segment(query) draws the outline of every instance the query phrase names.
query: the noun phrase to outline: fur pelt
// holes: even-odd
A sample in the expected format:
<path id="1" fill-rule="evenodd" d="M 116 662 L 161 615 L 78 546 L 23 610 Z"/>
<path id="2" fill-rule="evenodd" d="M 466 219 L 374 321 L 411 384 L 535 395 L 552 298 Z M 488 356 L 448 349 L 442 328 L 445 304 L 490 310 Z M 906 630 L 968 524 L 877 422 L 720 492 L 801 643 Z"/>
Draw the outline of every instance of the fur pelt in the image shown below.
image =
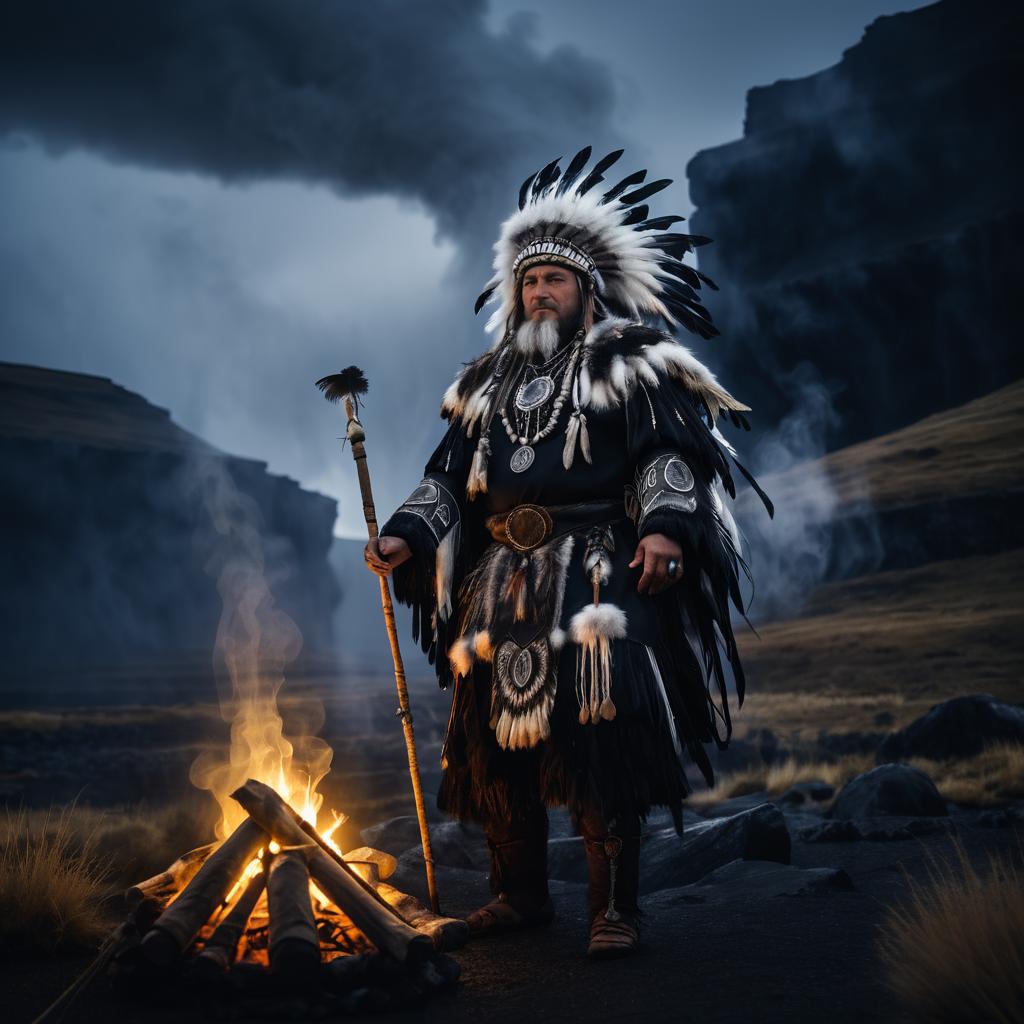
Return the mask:
<path id="1" fill-rule="evenodd" d="M 742 414 L 750 408 L 736 399 L 720 385 L 715 376 L 691 351 L 665 332 L 623 319 L 606 319 L 595 325 L 584 340 L 584 354 L 580 374 L 580 407 L 601 410 L 618 407 L 640 387 L 658 388 L 665 376 L 684 387 L 699 408 L 706 409 L 713 422 L 721 413 Z M 447 420 L 459 419 L 468 434 L 486 416 L 494 391 L 491 387 L 495 373 L 506 354 L 498 347 L 465 365 L 444 394 L 440 414 Z"/>

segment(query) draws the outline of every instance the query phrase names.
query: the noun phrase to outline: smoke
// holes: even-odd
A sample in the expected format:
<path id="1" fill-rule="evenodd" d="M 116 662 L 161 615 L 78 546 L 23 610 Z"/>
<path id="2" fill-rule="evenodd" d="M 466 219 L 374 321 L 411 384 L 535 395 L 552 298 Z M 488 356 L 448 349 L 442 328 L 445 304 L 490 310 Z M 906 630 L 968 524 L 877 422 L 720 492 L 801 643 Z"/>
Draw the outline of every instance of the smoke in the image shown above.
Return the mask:
<path id="1" fill-rule="evenodd" d="M 199 540 L 208 550 L 206 571 L 216 579 L 223 606 L 217 634 L 214 661 L 222 716 L 230 725 L 230 747 L 207 750 L 194 761 L 189 777 L 196 787 L 210 790 L 223 811 L 217 835 L 227 836 L 245 815 L 229 795 L 251 777 L 269 784 L 300 811 L 314 816 L 323 798 L 316 795 L 317 784 L 330 769 L 333 754 L 329 746 L 315 734 L 323 724 L 323 707 L 313 696 L 304 695 L 289 712 L 293 734 L 288 734 L 277 700 L 288 666 L 298 657 L 303 638 L 295 622 L 276 605 L 268 575 L 260 513 L 255 501 L 238 490 L 222 459 L 208 458 L 194 461 L 195 486 L 210 517 L 208 533 Z"/>
<path id="2" fill-rule="evenodd" d="M 769 521 L 759 503 L 748 491 L 739 505 L 738 518 L 747 543 L 747 556 L 754 579 L 752 617 L 759 621 L 797 616 L 816 588 L 823 582 L 872 571 L 881 563 L 883 551 L 877 520 L 866 490 L 860 495 L 845 493 L 841 504 L 825 462 L 827 430 L 837 422 L 833 394 L 810 363 L 801 363 L 781 380 L 794 405 L 775 430 L 766 434 L 753 449 L 751 462 L 756 478 L 776 504 L 775 518 Z"/>

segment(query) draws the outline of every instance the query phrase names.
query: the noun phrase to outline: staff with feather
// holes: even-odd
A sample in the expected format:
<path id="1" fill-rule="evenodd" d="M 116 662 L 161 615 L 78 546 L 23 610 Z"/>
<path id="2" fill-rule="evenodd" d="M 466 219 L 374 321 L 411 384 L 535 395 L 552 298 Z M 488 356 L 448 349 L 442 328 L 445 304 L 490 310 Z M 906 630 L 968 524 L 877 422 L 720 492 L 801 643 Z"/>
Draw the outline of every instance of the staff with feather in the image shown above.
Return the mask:
<path id="1" fill-rule="evenodd" d="M 414 798 L 425 865 L 429 899 L 433 912 L 440 913 L 432 855 L 404 666 L 399 646 L 392 599 L 386 575 L 379 575 L 379 581 L 382 607 L 392 655 L 399 702 L 397 715 L 402 721 Z M 350 443 L 357 470 L 364 516 L 370 541 L 377 541 L 378 527 L 365 449 L 365 430 L 358 417 L 359 397 L 368 392 L 368 382 L 363 372 L 357 366 L 350 366 L 341 372 L 321 378 L 315 383 L 328 401 L 343 403 L 347 418 L 346 439 Z"/>

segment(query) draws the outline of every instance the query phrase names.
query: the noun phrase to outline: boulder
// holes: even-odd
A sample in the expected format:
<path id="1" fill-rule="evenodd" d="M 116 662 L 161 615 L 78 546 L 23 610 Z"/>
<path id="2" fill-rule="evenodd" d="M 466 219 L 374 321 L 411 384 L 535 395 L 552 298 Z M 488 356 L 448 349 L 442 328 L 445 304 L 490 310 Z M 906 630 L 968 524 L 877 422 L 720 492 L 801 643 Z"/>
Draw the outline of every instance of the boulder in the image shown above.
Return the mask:
<path id="1" fill-rule="evenodd" d="M 938 760 L 972 756 L 988 745 L 999 742 L 1024 744 L 1024 708 L 997 700 L 992 695 L 982 694 L 955 698 L 934 706 L 924 715 L 885 739 L 878 750 L 878 762 L 883 763 L 917 757 Z"/>
<path id="2" fill-rule="evenodd" d="M 832 819 L 844 820 L 896 815 L 915 817 L 944 816 L 948 813 L 946 803 L 927 774 L 907 764 L 884 764 L 855 777 L 844 786 L 836 798 L 830 812 Z"/>
<path id="3" fill-rule="evenodd" d="M 489 854 L 482 829 L 474 825 L 467 825 L 453 821 L 430 824 L 431 849 L 435 864 L 451 867 L 475 870 L 489 870 Z M 419 850 L 421 845 L 419 826 L 415 816 L 403 816 L 363 829 L 360 835 L 367 846 L 386 851 L 397 857 L 410 850 Z"/>
<path id="4" fill-rule="evenodd" d="M 783 896 L 815 895 L 838 891 L 850 891 L 855 888 L 849 875 L 843 869 L 825 868 L 804 868 L 772 862 L 738 859 L 716 869 L 697 882 L 681 887 L 663 890 L 644 900 L 645 909 L 666 909 L 678 903 L 699 902 L 724 899 L 750 900 Z"/>

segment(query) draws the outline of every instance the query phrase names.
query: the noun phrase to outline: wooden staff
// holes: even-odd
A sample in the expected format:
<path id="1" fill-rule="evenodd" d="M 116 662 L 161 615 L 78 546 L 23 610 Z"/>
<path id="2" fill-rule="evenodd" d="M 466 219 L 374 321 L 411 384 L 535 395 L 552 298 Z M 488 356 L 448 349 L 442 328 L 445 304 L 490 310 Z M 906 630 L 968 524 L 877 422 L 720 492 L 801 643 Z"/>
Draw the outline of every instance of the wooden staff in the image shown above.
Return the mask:
<path id="1" fill-rule="evenodd" d="M 424 858 L 429 901 L 435 914 L 440 914 L 440 909 L 413 728 L 404 665 L 400 651 L 392 600 L 387 578 L 382 575 L 379 580 L 382 607 L 392 655 L 399 702 L 398 716 L 402 721 L 414 798 Z M 359 368 L 351 366 L 337 374 L 320 379 L 316 383 L 329 401 L 343 401 L 347 419 L 347 436 L 356 465 L 364 516 L 370 540 L 376 540 L 379 534 L 365 448 L 365 431 L 358 417 L 358 397 L 366 393 L 368 386 L 365 376 Z"/>

